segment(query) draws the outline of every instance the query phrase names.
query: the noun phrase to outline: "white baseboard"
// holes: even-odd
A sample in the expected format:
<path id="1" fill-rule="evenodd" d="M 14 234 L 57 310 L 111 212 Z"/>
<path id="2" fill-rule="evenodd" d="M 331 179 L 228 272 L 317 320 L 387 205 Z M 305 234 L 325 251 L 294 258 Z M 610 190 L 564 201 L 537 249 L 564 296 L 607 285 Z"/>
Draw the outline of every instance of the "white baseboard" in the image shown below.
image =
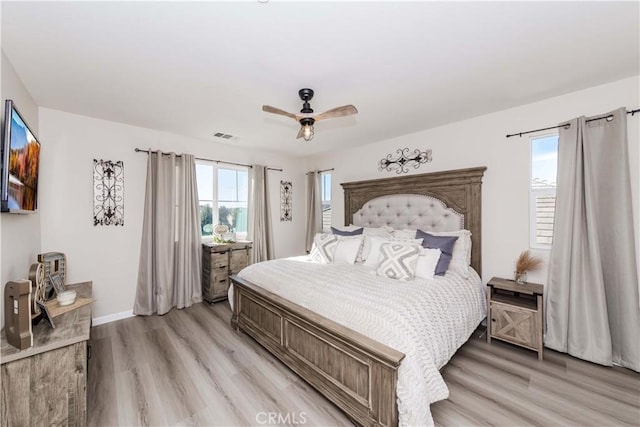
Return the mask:
<path id="1" fill-rule="evenodd" d="M 92 318 L 92 326 L 97 326 L 103 324 L 108 323 L 119 320 L 128 318 L 134 316 L 133 311 L 129 310 L 130 311 L 126 311 L 98 317 Z"/>

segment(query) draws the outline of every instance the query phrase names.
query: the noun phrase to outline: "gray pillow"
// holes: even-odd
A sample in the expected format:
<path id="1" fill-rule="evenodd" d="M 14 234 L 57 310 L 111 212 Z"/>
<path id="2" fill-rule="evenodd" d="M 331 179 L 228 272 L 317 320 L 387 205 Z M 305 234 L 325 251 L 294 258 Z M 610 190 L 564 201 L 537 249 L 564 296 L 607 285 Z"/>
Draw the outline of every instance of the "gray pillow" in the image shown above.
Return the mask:
<path id="1" fill-rule="evenodd" d="M 352 231 L 345 231 L 338 229 L 334 227 L 331 227 L 332 234 L 340 236 L 351 236 L 362 235 L 363 233 L 363 228 L 359 228 Z"/>
<path id="2" fill-rule="evenodd" d="M 447 271 L 452 258 L 453 249 L 458 238 L 458 236 L 436 236 L 418 229 L 416 232 L 416 238 L 423 238 L 423 247 L 431 249 L 441 249 L 441 255 L 436 266 L 434 275 L 443 276 Z"/>

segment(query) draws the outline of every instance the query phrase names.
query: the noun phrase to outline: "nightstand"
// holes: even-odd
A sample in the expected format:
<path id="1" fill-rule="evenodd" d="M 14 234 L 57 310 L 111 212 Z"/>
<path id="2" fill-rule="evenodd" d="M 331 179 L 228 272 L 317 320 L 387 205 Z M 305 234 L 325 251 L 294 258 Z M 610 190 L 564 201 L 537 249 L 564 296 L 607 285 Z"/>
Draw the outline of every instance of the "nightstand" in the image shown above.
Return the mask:
<path id="1" fill-rule="evenodd" d="M 543 360 L 543 285 L 534 283 L 519 284 L 514 281 L 495 277 L 487 283 L 487 317 L 488 323 L 487 340 L 490 344 L 492 338 L 501 340 L 537 351 L 539 360 Z"/>
<path id="2" fill-rule="evenodd" d="M 212 303 L 226 299 L 229 287 L 229 276 L 236 274 L 242 269 L 251 263 L 251 258 L 252 242 L 248 241 L 241 241 L 232 243 L 217 243 L 203 244 L 202 261 L 202 294 L 205 301 Z"/>

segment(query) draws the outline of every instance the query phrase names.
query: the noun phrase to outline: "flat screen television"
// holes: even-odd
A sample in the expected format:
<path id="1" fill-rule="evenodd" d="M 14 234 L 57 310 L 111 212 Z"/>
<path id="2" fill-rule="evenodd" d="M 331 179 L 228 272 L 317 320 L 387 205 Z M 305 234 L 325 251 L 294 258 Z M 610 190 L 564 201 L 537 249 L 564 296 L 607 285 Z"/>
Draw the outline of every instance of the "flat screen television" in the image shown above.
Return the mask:
<path id="1" fill-rule="evenodd" d="M 24 213 L 35 212 L 37 207 L 38 193 L 38 183 L 40 152 L 40 144 L 12 100 L 5 100 L 4 126 L 3 130 L 0 196 L 1 212 Z"/>

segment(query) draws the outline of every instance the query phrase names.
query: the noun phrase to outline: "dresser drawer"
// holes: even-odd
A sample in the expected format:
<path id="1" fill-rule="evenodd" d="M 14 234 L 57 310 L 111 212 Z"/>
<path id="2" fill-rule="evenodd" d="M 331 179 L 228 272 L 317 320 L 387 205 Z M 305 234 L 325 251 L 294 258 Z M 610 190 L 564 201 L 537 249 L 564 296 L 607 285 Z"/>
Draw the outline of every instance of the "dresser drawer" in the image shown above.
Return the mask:
<path id="1" fill-rule="evenodd" d="M 227 268 L 229 264 L 229 254 L 228 252 L 224 252 L 218 253 L 219 252 L 215 252 L 211 254 L 211 267 L 214 269 L 220 269 Z"/>
<path id="2" fill-rule="evenodd" d="M 539 344 L 537 331 L 542 326 L 538 324 L 536 311 L 530 309 L 502 303 L 491 300 L 491 308 L 490 331 L 491 337 L 500 339 L 537 350 Z"/>
<path id="3" fill-rule="evenodd" d="M 227 252 L 221 253 L 216 252 L 212 253 L 204 252 L 202 258 L 202 267 L 208 271 L 218 268 L 227 268 L 229 263 L 229 256 Z"/>
<path id="4" fill-rule="evenodd" d="M 218 277 L 214 279 L 213 284 L 213 298 L 225 297 L 229 287 L 229 280 L 227 275 L 223 277 Z"/>

